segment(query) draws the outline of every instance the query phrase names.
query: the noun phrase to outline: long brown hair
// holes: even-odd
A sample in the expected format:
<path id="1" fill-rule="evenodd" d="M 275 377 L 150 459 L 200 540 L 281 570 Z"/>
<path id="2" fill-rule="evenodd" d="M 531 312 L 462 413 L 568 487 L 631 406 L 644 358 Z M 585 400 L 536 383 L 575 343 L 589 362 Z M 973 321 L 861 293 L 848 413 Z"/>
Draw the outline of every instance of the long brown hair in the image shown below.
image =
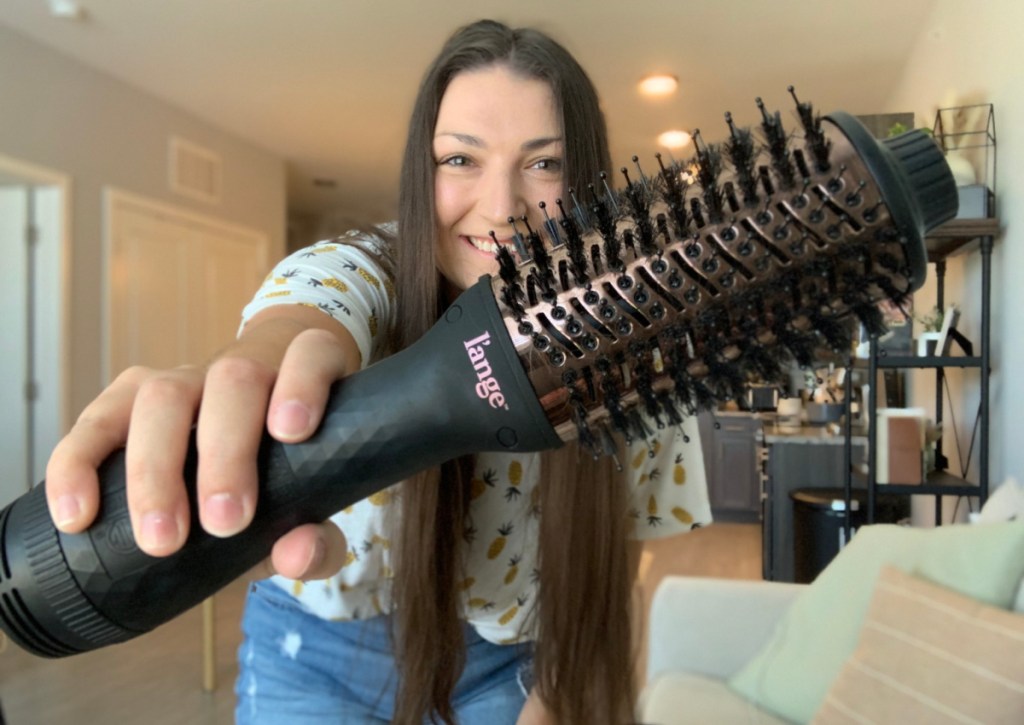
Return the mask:
<path id="1" fill-rule="evenodd" d="M 632 683 L 629 608 L 630 575 L 625 557 L 626 497 L 607 460 L 596 461 L 572 445 L 544 456 L 541 487 L 540 582 L 534 613 L 538 638 L 535 650 L 536 688 L 559 722 L 574 723 L 628 720 L 632 700 Z M 514 29 L 486 19 L 461 28 L 449 40 L 424 77 L 414 105 L 402 167 L 396 249 L 396 280 L 399 327 L 396 331 L 395 350 L 414 342 L 437 320 L 442 304 L 440 275 L 425 275 L 421 270 L 436 269 L 437 232 L 434 199 L 433 135 L 440 103 L 450 81 L 461 72 L 501 64 L 526 77 L 544 80 L 551 88 L 560 116 L 564 141 L 567 186 L 584 187 L 610 166 L 606 129 L 595 88 L 571 54 L 545 34 L 531 29 Z M 473 459 L 460 459 L 403 483 L 394 542 L 393 624 L 400 683 L 395 721 L 416 724 L 428 716 L 452 723 L 455 716 L 449 700 L 465 661 L 460 602 L 456 582 L 462 571 L 461 533 L 468 506 Z"/>

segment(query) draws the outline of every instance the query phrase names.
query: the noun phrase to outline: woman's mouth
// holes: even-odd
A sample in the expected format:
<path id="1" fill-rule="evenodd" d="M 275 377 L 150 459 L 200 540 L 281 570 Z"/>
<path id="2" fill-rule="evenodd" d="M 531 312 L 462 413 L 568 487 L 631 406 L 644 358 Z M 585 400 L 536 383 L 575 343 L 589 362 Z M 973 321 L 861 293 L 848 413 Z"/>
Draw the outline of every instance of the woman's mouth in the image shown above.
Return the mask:
<path id="1" fill-rule="evenodd" d="M 496 255 L 500 246 L 493 238 L 487 237 L 479 237 L 462 235 L 462 238 L 479 251 L 492 256 Z"/>

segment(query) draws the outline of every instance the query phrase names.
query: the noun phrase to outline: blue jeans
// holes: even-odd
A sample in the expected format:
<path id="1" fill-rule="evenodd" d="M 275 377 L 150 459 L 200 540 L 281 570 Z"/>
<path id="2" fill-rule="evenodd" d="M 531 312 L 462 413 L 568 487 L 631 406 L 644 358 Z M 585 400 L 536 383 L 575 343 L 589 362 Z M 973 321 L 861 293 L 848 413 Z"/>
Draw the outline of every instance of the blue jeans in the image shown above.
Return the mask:
<path id="1" fill-rule="evenodd" d="M 333 622 L 319 618 L 272 582 L 258 582 L 251 586 L 242 623 L 244 639 L 239 649 L 240 672 L 235 688 L 237 696 L 236 721 L 239 725 L 298 725 L 391 723 L 398 682 L 386 616 L 358 621 Z M 468 624 L 465 629 L 466 665 L 452 696 L 459 725 L 493 725 L 514 724 L 526 700 L 531 649 L 523 645 L 501 646 L 485 641 Z"/>

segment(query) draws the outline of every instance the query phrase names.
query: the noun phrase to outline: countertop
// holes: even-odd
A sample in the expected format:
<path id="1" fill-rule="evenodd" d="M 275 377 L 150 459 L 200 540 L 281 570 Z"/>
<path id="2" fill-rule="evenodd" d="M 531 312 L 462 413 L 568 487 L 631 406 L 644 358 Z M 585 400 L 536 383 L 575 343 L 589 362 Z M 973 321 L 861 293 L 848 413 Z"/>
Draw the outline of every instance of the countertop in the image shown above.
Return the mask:
<path id="1" fill-rule="evenodd" d="M 845 442 L 842 430 L 833 425 L 804 425 L 798 428 L 783 428 L 776 426 L 773 422 L 765 421 L 762 428 L 764 443 L 799 443 L 841 445 Z M 854 443 L 866 443 L 866 434 L 854 430 L 852 437 Z"/>
<path id="2" fill-rule="evenodd" d="M 775 414 L 771 412 L 755 412 L 735 410 L 719 411 L 714 412 L 714 417 L 722 420 L 732 418 L 755 418 L 760 420 L 762 424 L 759 437 L 767 444 L 778 443 L 799 443 L 840 445 L 844 443 L 843 430 L 836 423 L 825 425 L 803 425 L 798 428 L 782 428 L 775 424 Z M 866 445 L 867 437 L 866 431 L 858 427 L 853 429 L 852 442 Z"/>

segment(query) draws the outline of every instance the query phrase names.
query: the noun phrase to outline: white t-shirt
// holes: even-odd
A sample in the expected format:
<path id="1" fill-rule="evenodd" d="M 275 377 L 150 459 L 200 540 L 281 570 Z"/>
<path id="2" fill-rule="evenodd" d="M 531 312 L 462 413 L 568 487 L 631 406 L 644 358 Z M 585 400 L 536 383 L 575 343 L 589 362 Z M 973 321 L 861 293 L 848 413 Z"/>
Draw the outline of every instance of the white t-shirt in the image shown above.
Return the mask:
<path id="1" fill-rule="evenodd" d="M 537 593 L 537 570 L 539 454 L 486 452 L 477 456 L 468 518 L 464 529 L 466 577 L 460 584 L 464 617 L 484 639 L 497 643 L 510 643 L 532 638 L 525 625 Z M 274 268 L 243 313 L 243 324 L 259 311 L 275 304 L 296 303 L 317 307 L 344 325 L 354 337 L 366 366 L 380 357 L 394 314 L 394 287 L 377 260 L 389 252 L 380 239 L 355 232 L 338 239 L 322 242 L 288 256 Z M 630 477 L 630 514 L 636 522 L 634 538 L 640 540 L 676 534 L 712 521 L 696 419 L 658 431 L 653 441 L 633 443 L 622 462 Z M 389 611 L 392 575 L 388 523 L 389 508 L 394 505 L 400 488 L 393 485 L 331 517 L 345 534 L 350 548 L 343 568 L 329 579 L 305 583 L 276 576 L 272 579 L 316 614 L 326 619 L 349 620 L 375 616 Z"/>

